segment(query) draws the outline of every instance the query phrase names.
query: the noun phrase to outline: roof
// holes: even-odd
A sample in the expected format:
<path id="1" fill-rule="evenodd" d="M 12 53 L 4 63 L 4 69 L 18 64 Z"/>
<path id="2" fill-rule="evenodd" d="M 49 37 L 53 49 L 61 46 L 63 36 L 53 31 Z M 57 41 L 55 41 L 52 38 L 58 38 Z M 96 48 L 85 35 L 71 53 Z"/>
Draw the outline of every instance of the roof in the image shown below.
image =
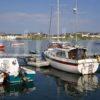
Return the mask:
<path id="1" fill-rule="evenodd" d="M 79 49 L 86 50 L 86 48 L 80 47 L 75 47 L 69 46 L 66 48 L 54 48 L 55 51 L 61 50 L 67 52 L 71 51 L 72 50 Z"/>

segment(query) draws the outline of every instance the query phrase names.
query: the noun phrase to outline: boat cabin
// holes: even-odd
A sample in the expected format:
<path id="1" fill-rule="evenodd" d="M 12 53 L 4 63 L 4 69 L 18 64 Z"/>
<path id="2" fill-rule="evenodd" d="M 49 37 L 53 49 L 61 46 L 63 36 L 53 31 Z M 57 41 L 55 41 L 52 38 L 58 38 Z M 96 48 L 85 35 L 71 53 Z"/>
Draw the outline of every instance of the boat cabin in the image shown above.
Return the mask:
<path id="1" fill-rule="evenodd" d="M 53 43 L 49 44 L 48 48 L 62 48 L 62 45 L 59 43 Z"/>
<path id="2" fill-rule="evenodd" d="M 75 60 L 81 59 L 85 59 L 86 57 L 86 49 L 82 48 L 77 48 L 70 50 L 68 53 L 69 60 L 70 59 L 77 59 Z"/>
<path id="3" fill-rule="evenodd" d="M 60 41 L 56 42 L 53 42 L 49 44 L 48 48 L 67 48 L 72 46 L 73 48 L 73 45 L 69 42 L 65 42 Z"/>
<path id="4" fill-rule="evenodd" d="M 56 49 L 56 54 L 55 52 L 56 56 L 57 57 L 66 58 L 76 60 L 81 59 L 85 59 L 86 57 L 86 49 L 82 48 L 74 48 L 70 50 L 62 49 Z"/>

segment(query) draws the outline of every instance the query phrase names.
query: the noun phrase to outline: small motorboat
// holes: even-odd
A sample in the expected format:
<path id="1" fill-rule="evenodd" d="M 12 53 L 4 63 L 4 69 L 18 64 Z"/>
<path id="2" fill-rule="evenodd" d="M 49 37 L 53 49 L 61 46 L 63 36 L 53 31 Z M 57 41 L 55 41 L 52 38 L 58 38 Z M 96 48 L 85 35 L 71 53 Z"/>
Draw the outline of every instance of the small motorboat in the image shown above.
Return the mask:
<path id="1" fill-rule="evenodd" d="M 27 64 L 31 66 L 40 67 L 44 67 L 49 66 L 49 62 L 44 59 L 42 59 L 40 54 L 32 54 L 32 57 L 28 58 Z"/>
<path id="2" fill-rule="evenodd" d="M 22 46 L 25 44 L 22 42 L 14 42 L 10 45 L 13 47 L 17 47 Z"/>

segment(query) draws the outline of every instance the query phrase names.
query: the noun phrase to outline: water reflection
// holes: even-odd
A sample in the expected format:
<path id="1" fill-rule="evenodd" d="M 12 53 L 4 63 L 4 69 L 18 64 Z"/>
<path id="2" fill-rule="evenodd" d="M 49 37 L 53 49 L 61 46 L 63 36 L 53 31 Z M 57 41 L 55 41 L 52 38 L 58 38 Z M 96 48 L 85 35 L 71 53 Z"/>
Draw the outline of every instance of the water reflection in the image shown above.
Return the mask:
<path id="1" fill-rule="evenodd" d="M 57 93 L 59 94 L 63 91 L 65 91 L 65 94 L 72 97 L 76 97 L 78 100 L 81 96 L 82 99 L 82 97 L 87 95 L 88 92 L 92 92 L 99 88 L 100 87 L 100 83 L 99 76 L 100 76 L 99 74 L 97 75 L 86 75 L 82 76 L 75 74 L 68 73 L 64 72 L 51 68 L 49 71 L 48 75 L 49 75 L 55 78 L 57 86 Z"/>
<path id="2" fill-rule="evenodd" d="M 35 87 L 33 82 L 25 82 L 27 83 L 17 84 L 5 84 L 0 86 L 0 96 L 20 96 L 18 95 L 29 93 L 37 89 L 35 88 L 37 87 Z"/>

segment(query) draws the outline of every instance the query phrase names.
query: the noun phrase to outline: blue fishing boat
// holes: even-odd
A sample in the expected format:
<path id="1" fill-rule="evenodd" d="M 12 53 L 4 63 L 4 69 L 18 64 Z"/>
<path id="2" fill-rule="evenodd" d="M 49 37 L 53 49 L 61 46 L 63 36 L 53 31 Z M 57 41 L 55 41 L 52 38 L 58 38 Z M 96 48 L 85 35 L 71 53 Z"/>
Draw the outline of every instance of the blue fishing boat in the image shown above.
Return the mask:
<path id="1" fill-rule="evenodd" d="M 22 81 L 21 77 L 12 75 L 8 75 L 6 79 L 7 82 L 11 84 L 18 84 L 22 82 Z"/>
<path id="2" fill-rule="evenodd" d="M 19 75 L 19 65 L 17 59 L 18 58 L 8 57 L 4 57 L 0 58 L 0 71 L 4 72 L 6 76 L 5 75 L 5 80 L 10 83 L 19 83 L 21 81 L 18 75 Z"/>
<path id="3" fill-rule="evenodd" d="M 6 57 L 0 59 L 0 71 L 4 72 L 5 74 L 5 81 L 12 84 L 18 84 L 24 81 L 33 81 L 34 79 L 35 73 L 36 72 L 29 69 L 21 67 L 19 65 L 17 58 L 13 58 L 11 57 L 5 58 Z"/>

